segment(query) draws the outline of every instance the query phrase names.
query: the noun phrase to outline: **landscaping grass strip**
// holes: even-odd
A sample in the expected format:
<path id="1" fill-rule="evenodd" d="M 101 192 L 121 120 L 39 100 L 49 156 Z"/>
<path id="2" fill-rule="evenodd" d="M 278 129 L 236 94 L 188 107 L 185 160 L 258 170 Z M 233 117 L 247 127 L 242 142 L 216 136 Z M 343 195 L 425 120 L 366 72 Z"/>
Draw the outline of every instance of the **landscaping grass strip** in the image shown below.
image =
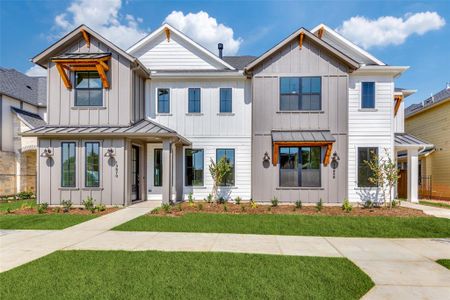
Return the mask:
<path id="1" fill-rule="evenodd" d="M 445 208 L 450 209 L 450 204 L 445 203 L 441 202 L 422 201 L 419 201 L 419 204 L 430 206 L 442 208 Z"/>
<path id="2" fill-rule="evenodd" d="M 22 215 L 12 215 L 0 215 L 0 229 L 38 229 L 42 230 L 47 229 L 62 229 L 87 221 L 97 217 L 96 215 L 88 215 L 54 214 L 44 214 Z"/>
<path id="3" fill-rule="evenodd" d="M 370 278 L 351 262 L 344 258 L 307 257 L 247 254 L 188 252 L 168 252 L 146 251 L 139 252 L 113 251 L 59 251 L 17 268 L 0 274 L 0 294 L 2 299 L 359 299 L 374 285 Z"/>
<path id="4" fill-rule="evenodd" d="M 435 261 L 440 264 L 450 270 L 450 259 L 441 259 L 439 260 Z"/>
<path id="5" fill-rule="evenodd" d="M 450 237 L 450 220 L 446 219 L 430 217 L 358 217 L 326 216 L 286 215 L 217 214 L 195 213 L 188 213 L 180 217 L 145 215 L 118 226 L 113 230 L 131 231 L 192 232 L 221 233 L 265 234 L 278 235 L 322 236 L 349 237 L 375 237 L 398 238 L 439 237 Z"/>

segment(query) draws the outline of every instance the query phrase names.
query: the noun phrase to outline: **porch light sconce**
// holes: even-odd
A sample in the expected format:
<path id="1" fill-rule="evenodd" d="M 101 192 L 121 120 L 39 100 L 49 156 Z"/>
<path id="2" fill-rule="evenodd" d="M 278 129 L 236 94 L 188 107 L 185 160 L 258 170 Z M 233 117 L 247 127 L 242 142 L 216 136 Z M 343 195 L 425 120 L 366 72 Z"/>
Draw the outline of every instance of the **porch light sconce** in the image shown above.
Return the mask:
<path id="1" fill-rule="evenodd" d="M 113 158 L 115 155 L 114 149 L 110 148 L 108 148 L 104 156 L 106 157 Z"/>
<path id="2" fill-rule="evenodd" d="M 44 157 L 49 158 L 53 156 L 53 151 L 49 148 L 45 148 L 41 154 L 39 155 L 42 157 Z"/>
<path id="3" fill-rule="evenodd" d="M 335 172 L 338 167 L 340 158 L 336 152 L 334 152 L 331 158 L 331 162 L 330 165 L 333 170 L 333 179 L 335 179 Z"/>
<path id="4" fill-rule="evenodd" d="M 270 161 L 270 157 L 267 151 L 266 151 L 264 155 L 263 160 L 263 161 L 267 162 L 265 161 Z"/>

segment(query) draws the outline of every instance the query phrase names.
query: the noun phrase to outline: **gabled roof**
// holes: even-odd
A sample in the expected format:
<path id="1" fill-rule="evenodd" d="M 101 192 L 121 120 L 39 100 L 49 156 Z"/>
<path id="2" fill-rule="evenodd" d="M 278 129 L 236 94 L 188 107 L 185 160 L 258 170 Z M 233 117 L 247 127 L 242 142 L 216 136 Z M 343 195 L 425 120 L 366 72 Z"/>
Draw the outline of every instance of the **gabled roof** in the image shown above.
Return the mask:
<path id="1" fill-rule="evenodd" d="M 36 106 L 45 107 L 47 103 L 46 98 L 47 98 L 46 85 L 47 81 L 46 77 L 34 77 L 28 76 L 14 69 L 8 69 L 0 67 L 0 93 Z"/>
<path id="2" fill-rule="evenodd" d="M 324 24 L 319 24 L 310 31 L 315 34 L 322 28 L 324 29 L 322 39 L 340 51 L 362 64 L 367 64 L 386 65 L 368 52 L 361 48 L 344 37 L 326 25 Z"/>
<path id="3" fill-rule="evenodd" d="M 93 30 L 86 25 L 82 24 L 67 34 L 59 40 L 37 55 L 32 58 L 32 62 L 41 66 L 47 69 L 47 62 L 50 57 L 62 54 L 63 50 L 72 42 L 78 39 L 83 37 L 82 31 L 84 31 L 88 34 L 91 35 L 107 46 L 112 49 L 131 62 L 139 66 L 147 73 L 149 72 L 146 69 L 139 61 L 139 60 L 111 42 L 98 33 Z"/>
<path id="4" fill-rule="evenodd" d="M 290 35 L 272 48 L 247 65 L 245 69 L 248 71 L 252 69 L 260 63 L 290 42 L 294 39 L 296 39 L 303 33 L 305 37 L 310 39 L 320 46 L 326 49 L 332 53 L 344 62 L 353 69 L 357 69 L 359 67 L 359 63 L 350 57 L 335 48 L 304 28 L 303 27 Z"/>
<path id="5" fill-rule="evenodd" d="M 443 103 L 450 100 L 450 84 L 448 84 L 448 86 L 442 90 L 428 98 L 421 103 L 415 104 L 413 104 L 409 106 L 405 109 L 405 117 L 407 118 L 411 116 Z"/>
<path id="6" fill-rule="evenodd" d="M 168 24 L 163 24 L 163 25 L 130 47 L 127 52 L 133 55 L 141 48 L 153 40 L 161 34 L 164 34 L 164 30 L 169 30 L 170 34 L 174 33 L 180 38 L 211 59 L 224 67 L 232 70 L 236 69 L 228 63 L 211 52 L 199 44 L 183 33 L 172 26 Z"/>
<path id="7" fill-rule="evenodd" d="M 26 111 L 15 107 L 11 107 L 11 111 L 16 114 L 19 119 L 23 122 L 31 129 L 33 129 L 41 127 L 46 125 L 46 122 L 37 114 Z"/>

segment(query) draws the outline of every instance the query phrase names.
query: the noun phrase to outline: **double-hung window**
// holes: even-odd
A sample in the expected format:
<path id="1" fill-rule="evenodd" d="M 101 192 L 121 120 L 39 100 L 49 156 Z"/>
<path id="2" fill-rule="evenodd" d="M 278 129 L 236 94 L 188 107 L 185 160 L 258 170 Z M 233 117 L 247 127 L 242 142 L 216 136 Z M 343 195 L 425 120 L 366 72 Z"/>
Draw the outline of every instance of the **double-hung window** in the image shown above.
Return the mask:
<path id="1" fill-rule="evenodd" d="M 201 111 L 201 92 L 200 88 L 189 88 L 188 91 L 188 112 L 191 113 L 200 113 Z"/>
<path id="2" fill-rule="evenodd" d="M 185 186 L 203 186 L 204 170 L 204 149 L 185 149 Z"/>
<path id="3" fill-rule="evenodd" d="M 373 82 L 361 82 L 361 108 L 364 109 L 374 109 L 375 107 L 375 83 Z"/>
<path id="4" fill-rule="evenodd" d="M 320 169 L 321 159 L 321 147 L 280 147 L 280 164 L 279 183 L 281 187 L 321 187 L 321 173 Z"/>
<path id="5" fill-rule="evenodd" d="M 100 167 L 99 162 L 100 146 L 99 142 L 86 142 L 85 145 L 85 187 L 100 187 Z"/>
<path id="6" fill-rule="evenodd" d="M 157 112 L 160 113 L 170 113 L 170 90 L 167 88 L 159 88 L 157 91 Z"/>
<path id="7" fill-rule="evenodd" d="M 310 111 L 321 110 L 321 77 L 280 77 L 280 111 Z"/>
<path id="8" fill-rule="evenodd" d="M 368 165 L 367 162 L 373 161 L 373 159 L 377 157 L 378 153 L 378 147 L 359 147 L 358 150 L 358 187 L 373 187 L 377 185 L 369 180 L 373 175 L 373 172 Z"/>
<path id="9" fill-rule="evenodd" d="M 232 111 L 232 88 L 220 88 L 220 113 L 231 113 Z"/>
<path id="10" fill-rule="evenodd" d="M 75 106 L 103 106 L 103 99 L 102 82 L 99 75 L 97 71 L 84 71 L 82 72 L 75 72 Z"/>
<path id="11" fill-rule="evenodd" d="M 233 149 L 217 149 L 216 152 L 216 163 L 218 163 L 224 156 L 228 163 L 231 167 L 231 171 L 229 175 L 220 183 L 220 186 L 234 186 L 235 182 L 235 150 Z"/>
<path id="12" fill-rule="evenodd" d="M 62 150 L 61 165 L 61 187 L 76 187 L 76 142 L 62 142 L 61 145 Z"/>

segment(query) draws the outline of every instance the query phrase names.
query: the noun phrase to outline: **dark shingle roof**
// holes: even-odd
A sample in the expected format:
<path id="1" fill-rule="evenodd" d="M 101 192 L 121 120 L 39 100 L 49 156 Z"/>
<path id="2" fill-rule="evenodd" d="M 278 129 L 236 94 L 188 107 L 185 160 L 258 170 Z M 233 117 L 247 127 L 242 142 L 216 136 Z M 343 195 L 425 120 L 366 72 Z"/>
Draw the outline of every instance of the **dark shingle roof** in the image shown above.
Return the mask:
<path id="1" fill-rule="evenodd" d="M 405 114 L 406 116 L 410 115 L 437 103 L 445 100 L 450 98 L 450 88 L 448 87 L 447 87 L 430 97 L 425 100 L 421 103 L 417 104 L 413 104 L 409 106 L 405 109 Z"/>
<path id="2" fill-rule="evenodd" d="M 23 101 L 37 106 L 45 107 L 47 103 L 46 98 L 46 77 L 31 77 L 24 74 L 13 69 L 7 69 L 0 66 L 0 93 Z"/>
<path id="3" fill-rule="evenodd" d="M 11 106 L 11 111 L 12 111 L 17 114 L 18 117 L 28 126 L 32 129 L 38 128 L 46 125 L 46 122 L 37 114 L 32 113 L 18 108 L 12 107 Z"/>
<path id="4" fill-rule="evenodd" d="M 243 70 L 245 66 L 249 64 L 252 61 L 258 57 L 255 56 L 224 56 L 223 59 L 226 62 L 230 65 L 239 70 Z"/>

